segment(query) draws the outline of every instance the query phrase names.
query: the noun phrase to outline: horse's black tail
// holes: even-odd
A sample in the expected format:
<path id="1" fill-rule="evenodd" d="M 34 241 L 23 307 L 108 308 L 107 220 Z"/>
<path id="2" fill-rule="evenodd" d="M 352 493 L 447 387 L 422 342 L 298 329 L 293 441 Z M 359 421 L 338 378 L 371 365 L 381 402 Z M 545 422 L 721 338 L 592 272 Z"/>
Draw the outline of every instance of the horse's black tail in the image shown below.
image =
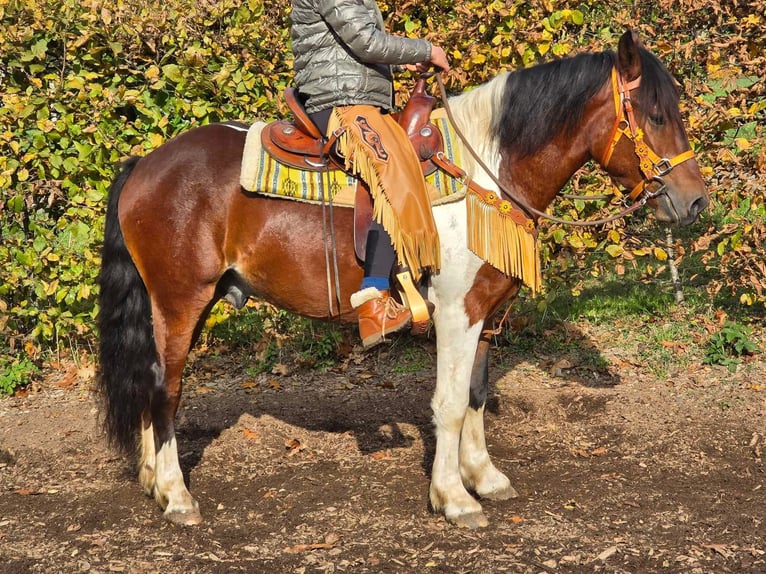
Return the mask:
<path id="1" fill-rule="evenodd" d="M 103 401 L 104 425 L 111 444 L 127 453 L 135 453 L 142 412 L 149 403 L 155 382 L 154 366 L 157 361 L 157 352 L 153 332 L 150 301 L 145 285 L 127 249 L 118 218 L 118 203 L 123 188 L 139 158 L 130 158 L 112 183 L 109 193 L 99 282 L 100 288 L 98 325 L 100 333 L 99 347 L 100 367 L 98 385 Z"/>

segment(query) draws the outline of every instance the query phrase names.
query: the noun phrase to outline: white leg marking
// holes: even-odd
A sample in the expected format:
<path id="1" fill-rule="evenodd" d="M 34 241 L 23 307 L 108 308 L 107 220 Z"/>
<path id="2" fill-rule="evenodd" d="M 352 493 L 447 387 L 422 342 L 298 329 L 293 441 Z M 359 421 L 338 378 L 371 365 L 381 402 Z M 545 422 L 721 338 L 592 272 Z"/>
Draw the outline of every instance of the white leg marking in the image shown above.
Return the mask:
<path id="1" fill-rule="evenodd" d="M 155 480 L 156 458 L 155 441 L 153 425 L 149 422 L 147 426 L 146 422 L 142 424 L 138 476 L 140 485 L 148 496 L 152 496 L 155 488 Z"/>
<path id="2" fill-rule="evenodd" d="M 509 479 L 492 464 L 487 450 L 484 426 L 484 406 L 477 410 L 471 408 L 467 409 L 461 436 L 459 460 L 461 477 L 465 486 L 477 493 L 480 497 L 492 500 L 504 500 L 518 496 Z"/>
<path id="3" fill-rule="evenodd" d="M 171 440 L 163 444 L 157 452 L 155 499 L 161 507 L 165 510 L 164 515 L 168 520 L 180 524 L 188 525 L 199 524 L 201 520 L 198 503 L 191 495 L 185 485 L 178 457 L 176 440 L 174 435 Z"/>

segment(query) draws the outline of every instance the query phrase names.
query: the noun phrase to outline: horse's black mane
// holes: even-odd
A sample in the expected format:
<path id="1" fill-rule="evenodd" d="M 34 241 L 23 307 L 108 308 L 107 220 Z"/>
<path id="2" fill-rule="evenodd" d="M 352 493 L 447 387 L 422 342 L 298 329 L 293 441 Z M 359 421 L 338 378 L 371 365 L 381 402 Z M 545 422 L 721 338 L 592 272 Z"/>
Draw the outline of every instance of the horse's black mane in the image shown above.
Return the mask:
<path id="1" fill-rule="evenodd" d="M 570 133 L 579 123 L 587 103 L 598 91 L 608 79 L 617 57 L 613 51 L 598 53 L 586 53 L 521 70 L 508 75 L 502 99 L 501 114 L 497 117 L 493 127 L 500 148 L 519 158 L 532 155 L 563 130 Z M 637 99 L 645 113 L 662 116 L 666 122 L 682 123 L 678 107 L 678 91 L 673 79 L 659 60 L 645 48 L 639 48 L 642 67 L 642 78 Z"/>

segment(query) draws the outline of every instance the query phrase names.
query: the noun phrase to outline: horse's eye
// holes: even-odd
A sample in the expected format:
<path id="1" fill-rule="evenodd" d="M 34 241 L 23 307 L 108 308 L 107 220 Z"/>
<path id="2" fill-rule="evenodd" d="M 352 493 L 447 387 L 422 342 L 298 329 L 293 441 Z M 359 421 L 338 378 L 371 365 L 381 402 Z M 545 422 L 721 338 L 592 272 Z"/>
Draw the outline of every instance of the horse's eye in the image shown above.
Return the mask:
<path id="1" fill-rule="evenodd" d="M 665 119 L 663 115 L 662 114 L 658 114 L 654 113 L 656 114 L 651 114 L 649 117 L 650 122 L 656 126 L 660 126 L 664 125 L 665 121 Z"/>

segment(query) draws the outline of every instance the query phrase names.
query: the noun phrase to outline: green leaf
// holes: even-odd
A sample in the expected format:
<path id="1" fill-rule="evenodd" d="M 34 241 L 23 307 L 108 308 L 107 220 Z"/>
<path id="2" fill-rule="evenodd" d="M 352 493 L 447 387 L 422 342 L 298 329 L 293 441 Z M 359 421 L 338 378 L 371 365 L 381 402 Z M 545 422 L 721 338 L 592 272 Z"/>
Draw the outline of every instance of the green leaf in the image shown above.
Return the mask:
<path id="1" fill-rule="evenodd" d="M 172 82 L 177 84 L 183 80 L 183 76 L 180 69 L 178 65 L 174 64 L 168 64 L 162 67 L 164 76 Z"/>
<path id="2" fill-rule="evenodd" d="M 44 59 L 47 51 L 48 43 L 46 39 L 41 39 L 36 42 L 31 48 L 31 54 L 36 58 L 40 59 Z"/>

